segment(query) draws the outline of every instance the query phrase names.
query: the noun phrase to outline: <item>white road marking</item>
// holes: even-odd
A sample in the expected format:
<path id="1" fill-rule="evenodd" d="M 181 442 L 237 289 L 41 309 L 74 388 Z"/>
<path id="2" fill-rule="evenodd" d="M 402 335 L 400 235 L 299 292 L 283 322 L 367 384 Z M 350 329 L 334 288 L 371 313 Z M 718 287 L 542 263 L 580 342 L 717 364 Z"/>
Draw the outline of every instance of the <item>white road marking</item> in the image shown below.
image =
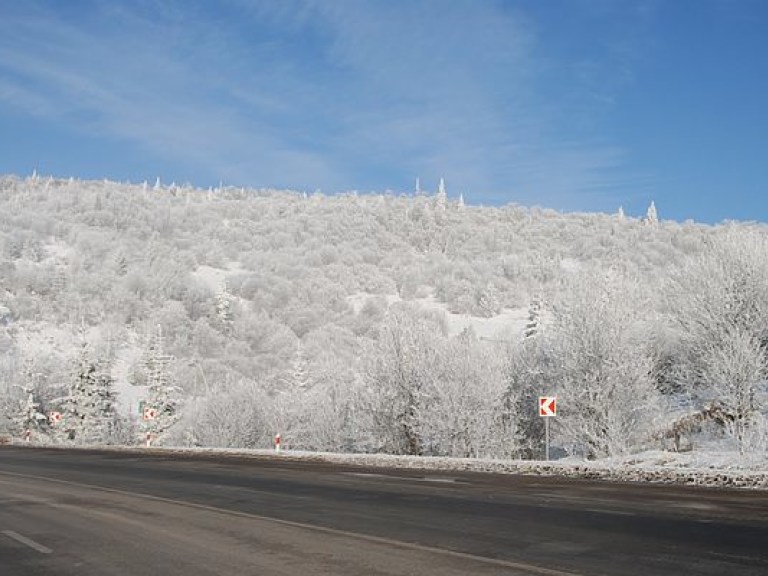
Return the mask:
<path id="1" fill-rule="evenodd" d="M 398 481 L 425 482 L 440 483 L 469 483 L 451 477 L 431 476 L 407 476 L 391 475 L 375 473 L 351 472 L 340 472 L 343 475 L 367 478 L 384 479 Z"/>
<path id="2" fill-rule="evenodd" d="M 10 538 L 35 550 L 43 554 L 49 554 L 53 552 L 52 550 L 28 538 L 13 531 L 9 530 L 5 530 L 1 532 Z"/>
<path id="3" fill-rule="evenodd" d="M 445 483 L 457 483 L 459 482 L 456 478 L 442 477 L 424 477 L 420 478 L 415 478 L 412 480 L 424 482 Z"/>
<path id="4" fill-rule="evenodd" d="M 464 559 L 491 565 L 501 566 L 544 576 L 579 576 L 578 573 L 543 567 L 536 565 L 481 556 L 469 553 L 364 534 L 264 516 L 256 514 L 168 498 L 77 482 L 58 479 L 35 475 L 30 475 L 4 471 L 0 471 L 0 475 L 40 480 L 55 483 L 145 499 L 241 517 L 250 518 L 285 526 L 385 545 Z"/>
<path id="5" fill-rule="evenodd" d="M 617 510 L 609 510 L 603 509 L 589 508 L 585 511 L 596 513 L 612 515 L 623 516 L 636 516 L 636 514 L 632 512 Z"/>

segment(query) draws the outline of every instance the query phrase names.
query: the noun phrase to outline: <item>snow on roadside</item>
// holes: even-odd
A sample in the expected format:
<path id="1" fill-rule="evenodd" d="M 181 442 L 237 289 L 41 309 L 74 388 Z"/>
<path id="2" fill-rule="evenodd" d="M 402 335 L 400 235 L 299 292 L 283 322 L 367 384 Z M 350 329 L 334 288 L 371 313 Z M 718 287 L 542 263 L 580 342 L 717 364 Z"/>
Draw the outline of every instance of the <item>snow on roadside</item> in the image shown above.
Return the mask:
<path id="1" fill-rule="evenodd" d="M 552 462 L 463 458 L 402 456 L 378 454 L 351 454 L 293 451 L 276 452 L 268 449 L 176 448 L 171 447 L 149 448 L 114 446 L 94 446 L 93 448 L 133 453 L 194 455 L 198 454 L 266 459 L 278 458 L 289 461 L 309 461 L 368 468 L 453 472 L 473 472 L 516 475 L 561 477 L 616 482 L 669 484 L 708 487 L 768 490 L 768 455 L 744 461 L 733 455 L 721 455 L 710 462 L 703 454 L 698 457 L 662 452 L 653 452 L 621 458 L 590 462 L 573 460 Z"/>

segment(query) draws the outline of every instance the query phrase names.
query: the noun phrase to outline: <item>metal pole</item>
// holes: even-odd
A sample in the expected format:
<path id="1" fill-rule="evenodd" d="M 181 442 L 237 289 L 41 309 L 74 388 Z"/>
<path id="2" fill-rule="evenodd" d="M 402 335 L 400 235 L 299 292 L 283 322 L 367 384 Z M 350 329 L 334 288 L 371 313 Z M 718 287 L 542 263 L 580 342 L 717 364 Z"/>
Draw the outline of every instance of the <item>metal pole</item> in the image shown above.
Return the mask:
<path id="1" fill-rule="evenodd" d="M 545 460 L 548 461 L 550 460 L 550 453 L 549 449 L 550 443 L 550 428 L 549 424 L 550 418 L 545 416 Z"/>

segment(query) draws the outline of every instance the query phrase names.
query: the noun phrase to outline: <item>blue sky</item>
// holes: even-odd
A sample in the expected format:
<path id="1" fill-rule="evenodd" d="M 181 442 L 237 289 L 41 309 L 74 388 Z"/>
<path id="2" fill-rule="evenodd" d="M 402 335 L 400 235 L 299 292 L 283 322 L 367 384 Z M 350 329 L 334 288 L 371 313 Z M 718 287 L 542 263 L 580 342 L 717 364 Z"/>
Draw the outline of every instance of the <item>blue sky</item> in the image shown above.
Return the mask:
<path id="1" fill-rule="evenodd" d="M 433 0 L 289 0 L 69 1 L 0 0 L 0 172 L 139 181 L 187 182 L 204 187 L 218 183 L 315 191 L 412 191 L 418 176 L 424 189 L 434 189 L 444 176 L 450 197 L 462 193 L 471 204 L 501 205 L 512 202 L 573 211 L 625 211 L 639 216 L 653 199 L 662 218 L 716 222 L 727 219 L 768 221 L 768 2 L 757 0 Z"/>

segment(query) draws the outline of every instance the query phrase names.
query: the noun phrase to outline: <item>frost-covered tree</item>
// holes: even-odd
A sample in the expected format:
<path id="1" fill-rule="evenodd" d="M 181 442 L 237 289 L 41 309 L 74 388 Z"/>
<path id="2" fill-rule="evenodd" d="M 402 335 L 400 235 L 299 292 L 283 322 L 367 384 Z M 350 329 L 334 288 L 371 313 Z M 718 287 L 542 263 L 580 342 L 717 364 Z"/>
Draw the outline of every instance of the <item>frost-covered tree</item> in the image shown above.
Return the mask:
<path id="1" fill-rule="evenodd" d="M 154 441 L 162 443 L 166 434 L 180 418 L 181 389 L 175 384 L 171 368 L 173 357 L 165 353 L 164 339 L 161 326 L 157 326 L 156 332 L 151 337 L 147 354 L 146 363 L 148 394 L 144 407 L 153 410 L 154 418 L 142 421 L 140 441 L 144 441 L 145 434 L 150 433 Z"/>
<path id="2" fill-rule="evenodd" d="M 422 393 L 422 400 L 417 413 L 425 454 L 458 457 L 478 457 L 501 456 L 508 454 L 508 443 L 510 439 L 499 427 L 495 412 L 497 400 L 504 386 L 503 353 L 494 345 L 480 341 L 472 329 L 466 329 L 454 338 L 437 340 L 437 377 L 429 380 Z"/>
<path id="3" fill-rule="evenodd" d="M 80 444 L 89 444 L 112 443 L 118 440 L 117 435 L 119 420 L 116 409 L 116 398 L 114 390 L 114 382 L 110 372 L 108 363 L 94 360 L 90 345 L 83 338 L 82 340 L 66 395 L 58 398 L 50 403 L 62 414 L 62 421 L 54 425 L 54 437 L 60 441 L 68 440 Z"/>
<path id="4" fill-rule="evenodd" d="M 424 450 L 424 440 L 419 419 L 427 388 L 432 388 L 438 376 L 440 365 L 439 326 L 420 317 L 416 308 L 405 306 L 390 311 L 378 335 L 377 350 L 368 374 L 368 384 L 371 388 L 371 407 L 375 433 L 379 440 L 381 451 L 398 454 L 421 455 Z"/>
<path id="5" fill-rule="evenodd" d="M 654 202 L 652 200 L 647 210 L 645 222 L 651 226 L 657 226 L 659 222 L 658 217 L 657 210 Z"/>
<path id="6" fill-rule="evenodd" d="M 557 306 L 549 344 L 554 360 L 547 376 L 559 395 L 559 416 L 556 423 L 562 441 L 582 446 L 589 457 L 601 457 L 625 453 L 644 442 L 652 428 L 657 406 L 658 396 L 652 376 L 652 362 L 649 350 L 649 336 L 641 297 L 633 281 L 611 275 L 597 279 L 593 275 L 576 278 L 568 296 Z"/>
<path id="7" fill-rule="evenodd" d="M 195 401 L 191 401 L 178 425 L 185 428 L 184 440 L 187 444 L 200 446 L 246 448 L 262 448 L 270 446 L 274 432 L 272 421 L 274 407 L 272 401 L 262 387 L 253 382 L 241 381 L 227 389 L 218 387 L 210 391 L 206 396 Z"/>
<path id="8" fill-rule="evenodd" d="M 525 326 L 523 335 L 525 339 L 534 337 L 539 333 L 541 321 L 541 300 L 539 297 L 535 297 L 532 301 L 528 311 L 528 319 Z"/>
<path id="9" fill-rule="evenodd" d="M 447 194 L 444 179 L 441 177 L 437 193 L 435 197 L 435 208 L 438 214 L 446 212 L 447 202 Z"/>
<path id="10" fill-rule="evenodd" d="M 668 288 L 671 315 L 682 336 L 683 355 L 673 375 L 680 381 L 683 393 L 693 400 L 694 408 L 700 408 L 715 401 L 729 414 L 730 420 L 725 430 L 733 435 L 742 451 L 747 430 L 768 408 L 760 399 L 768 389 L 766 379 L 768 372 L 768 235 L 755 230 L 734 229 L 712 241 L 707 252 L 691 259 L 686 267 L 674 277 Z"/>
<path id="11" fill-rule="evenodd" d="M 228 282 L 225 280 L 221 290 L 216 296 L 216 312 L 218 321 L 225 327 L 226 331 L 231 330 L 234 317 L 234 311 L 233 309 L 234 299 L 229 290 Z"/>
<path id="12" fill-rule="evenodd" d="M 510 457 L 526 459 L 540 459 L 544 453 L 544 424 L 537 410 L 537 400 L 541 395 L 552 394 L 552 384 L 548 377 L 548 359 L 539 340 L 535 338 L 525 339 L 509 351 L 505 373 L 505 385 L 497 400 L 496 415 L 501 437 L 505 439 L 503 454 Z"/>
<path id="13" fill-rule="evenodd" d="M 21 438 L 25 438 L 27 433 L 31 434 L 30 439 L 37 441 L 47 436 L 48 432 L 48 425 L 47 416 L 41 411 L 41 405 L 34 387 L 31 382 L 27 382 L 19 388 L 21 388 L 21 395 L 18 399 L 16 409 L 12 415 L 11 422 L 14 433 Z"/>

